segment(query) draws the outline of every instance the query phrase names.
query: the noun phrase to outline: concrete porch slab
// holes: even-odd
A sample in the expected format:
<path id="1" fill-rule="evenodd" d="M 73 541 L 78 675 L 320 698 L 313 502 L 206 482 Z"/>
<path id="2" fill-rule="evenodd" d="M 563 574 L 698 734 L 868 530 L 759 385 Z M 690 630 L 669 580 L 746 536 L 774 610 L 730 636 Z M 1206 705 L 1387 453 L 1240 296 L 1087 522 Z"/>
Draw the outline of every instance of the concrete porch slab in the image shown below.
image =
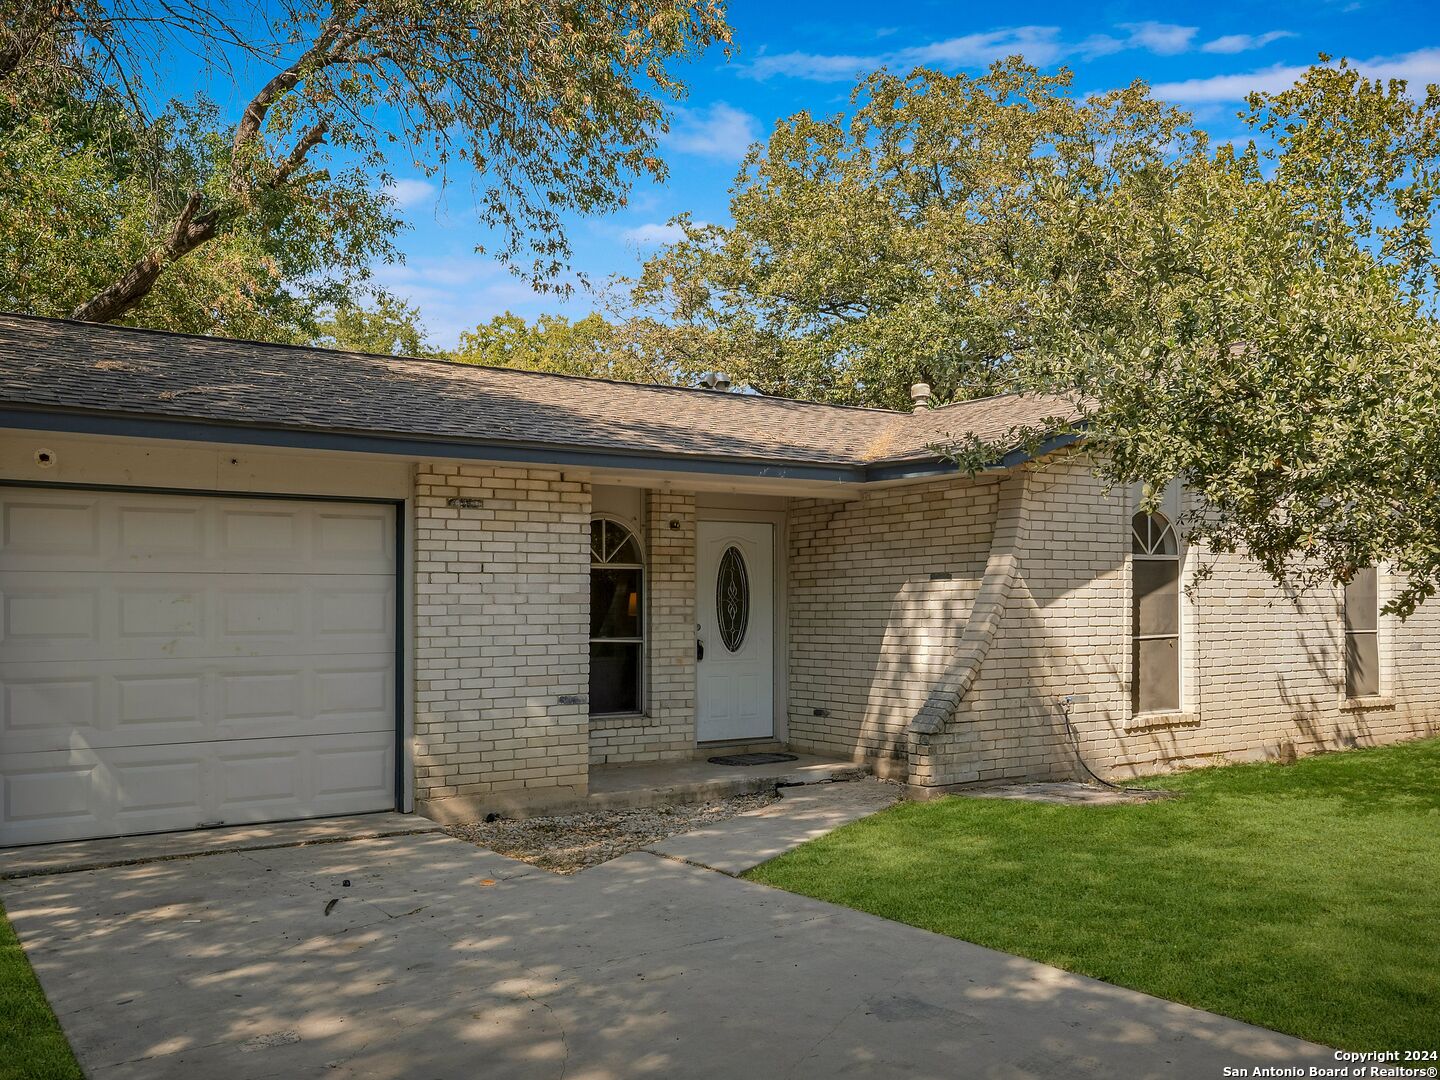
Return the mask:
<path id="1" fill-rule="evenodd" d="M 442 825 L 417 815 L 388 812 L 255 825 L 37 845 L 0 851 L 0 880 L 97 869 L 201 855 L 407 835 L 441 830 Z"/>
<path id="2" fill-rule="evenodd" d="M 713 764 L 704 759 L 636 765 L 596 766 L 590 770 L 590 801 L 593 809 L 634 807 L 707 801 L 782 787 L 799 786 L 857 779 L 870 775 L 871 769 L 865 764 L 813 755 L 796 754 L 797 760 L 756 766 L 730 766 Z"/>
<path id="3" fill-rule="evenodd" d="M 438 822 L 449 825 L 479 821 L 491 813 L 514 819 L 662 806 L 686 805 L 773 790 L 778 786 L 795 786 L 857 779 L 873 773 L 868 764 L 799 753 L 795 761 L 757 766 L 722 766 L 703 759 L 630 765 L 603 765 L 590 767 L 588 794 L 579 794 L 567 789 L 544 789 L 519 795 L 509 792 L 441 798 L 417 803 L 417 811 Z M 715 755 L 734 752 L 732 747 L 715 751 Z"/>
<path id="4" fill-rule="evenodd" d="M 864 778 L 855 782 L 782 788 L 779 802 L 688 833 L 674 835 L 643 850 L 735 876 L 821 835 L 889 807 L 905 797 L 901 786 Z"/>

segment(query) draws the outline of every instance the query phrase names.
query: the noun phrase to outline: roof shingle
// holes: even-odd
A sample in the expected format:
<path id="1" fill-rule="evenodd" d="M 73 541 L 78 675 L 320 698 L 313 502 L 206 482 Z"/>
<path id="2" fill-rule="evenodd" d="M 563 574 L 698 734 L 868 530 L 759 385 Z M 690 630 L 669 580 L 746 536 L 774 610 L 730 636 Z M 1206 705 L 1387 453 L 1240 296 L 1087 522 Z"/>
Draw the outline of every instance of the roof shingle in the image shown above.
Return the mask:
<path id="1" fill-rule="evenodd" d="M 379 356 L 0 314 L 0 401 L 13 408 L 70 410 L 270 428 L 538 446 L 604 452 L 858 467 L 897 461 L 936 459 L 934 444 L 971 435 L 996 440 L 1012 427 L 1075 413 L 1072 404 L 1059 397 L 1014 395 L 977 400 L 915 413 L 842 406 L 670 386 L 642 385 L 420 359 Z"/>

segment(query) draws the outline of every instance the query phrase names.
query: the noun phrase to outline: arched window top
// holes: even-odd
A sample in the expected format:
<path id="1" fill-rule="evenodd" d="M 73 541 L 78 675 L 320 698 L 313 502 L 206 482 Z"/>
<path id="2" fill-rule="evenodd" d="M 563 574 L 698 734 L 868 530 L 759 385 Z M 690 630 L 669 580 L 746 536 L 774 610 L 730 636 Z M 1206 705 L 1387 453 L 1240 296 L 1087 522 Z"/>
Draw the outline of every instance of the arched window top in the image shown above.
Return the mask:
<path id="1" fill-rule="evenodd" d="M 627 566 L 642 566 L 643 560 L 638 542 L 630 530 L 620 523 L 608 518 L 594 518 L 591 525 L 591 565 Z"/>
<path id="2" fill-rule="evenodd" d="M 1132 554 L 1156 557 L 1176 557 L 1178 553 L 1178 544 L 1173 527 L 1164 515 L 1158 513 L 1150 514 L 1138 512 L 1132 517 Z"/>

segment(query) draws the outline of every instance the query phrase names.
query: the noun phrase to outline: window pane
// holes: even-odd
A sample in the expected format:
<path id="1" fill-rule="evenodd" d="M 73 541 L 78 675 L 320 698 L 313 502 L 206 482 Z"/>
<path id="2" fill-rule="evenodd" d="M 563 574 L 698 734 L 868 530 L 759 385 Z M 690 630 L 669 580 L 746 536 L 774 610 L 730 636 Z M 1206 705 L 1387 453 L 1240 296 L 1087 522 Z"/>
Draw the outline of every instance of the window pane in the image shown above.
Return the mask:
<path id="1" fill-rule="evenodd" d="M 1379 695 L 1380 689 L 1377 634 L 1373 632 L 1360 633 L 1346 633 L 1346 692 L 1348 697 L 1355 698 Z"/>
<path id="2" fill-rule="evenodd" d="M 1133 652 L 1132 698 L 1136 713 L 1172 712 L 1179 710 L 1179 660 L 1178 637 L 1135 641 Z"/>
<path id="3" fill-rule="evenodd" d="M 600 520 L 593 520 L 591 526 L 591 545 L 592 561 L 599 562 L 604 562 L 604 522 Z"/>
<path id="4" fill-rule="evenodd" d="M 1179 565 L 1177 559 L 1153 560 L 1136 558 L 1133 563 L 1134 615 L 1133 633 L 1146 636 L 1179 634 Z"/>
<path id="5" fill-rule="evenodd" d="M 591 638 L 621 638 L 641 636 L 641 613 L 643 599 L 641 595 L 641 571 L 636 569 L 591 568 L 590 633 Z"/>
<path id="6" fill-rule="evenodd" d="M 590 645 L 589 713 L 596 714 L 640 711 L 639 679 L 641 646 L 637 643 L 632 644 L 596 642 Z"/>
<path id="7" fill-rule="evenodd" d="M 1376 569 L 1371 567 L 1360 570 L 1345 588 L 1344 611 L 1345 629 L 1353 631 L 1374 631 L 1377 626 L 1378 595 Z"/>

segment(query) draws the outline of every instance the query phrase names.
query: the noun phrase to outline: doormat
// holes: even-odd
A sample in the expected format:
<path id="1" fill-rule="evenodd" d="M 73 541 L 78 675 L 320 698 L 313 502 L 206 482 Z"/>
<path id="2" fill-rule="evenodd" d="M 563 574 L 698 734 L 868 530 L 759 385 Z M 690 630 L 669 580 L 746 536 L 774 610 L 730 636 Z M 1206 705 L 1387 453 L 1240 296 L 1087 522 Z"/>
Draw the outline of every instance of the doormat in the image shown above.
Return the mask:
<path id="1" fill-rule="evenodd" d="M 780 753 L 750 753 L 744 754 L 711 757 L 707 759 L 709 763 L 727 766 L 754 766 L 786 762 L 798 760 L 797 755 Z"/>

